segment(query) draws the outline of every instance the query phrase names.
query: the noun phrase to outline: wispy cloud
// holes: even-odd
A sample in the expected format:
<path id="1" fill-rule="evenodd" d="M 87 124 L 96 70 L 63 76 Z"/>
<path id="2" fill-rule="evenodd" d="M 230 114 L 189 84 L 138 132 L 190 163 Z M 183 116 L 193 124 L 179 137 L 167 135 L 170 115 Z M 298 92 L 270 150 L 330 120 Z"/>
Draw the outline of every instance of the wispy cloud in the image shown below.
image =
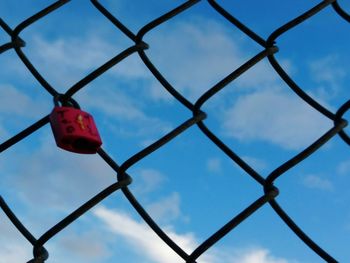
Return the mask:
<path id="1" fill-rule="evenodd" d="M 43 75 L 59 89 L 64 91 L 71 85 L 72 85 L 90 71 L 107 61 L 113 54 L 118 52 L 118 47 L 115 47 L 106 41 L 98 37 L 98 35 L 91 34 L 81 38 L 52 39 L 48 39 L 36 34 L 30 42 L 31 44 L 28 54 L 33 62 Z"/>
<path id="2" fill-rule="evenodd" d="M 347 160 L 343 161 L 338 164 L 337 171 L 340 175 L 349 175 L 350 173 L 350 160 Z"/>
<path id="3" fill-rule="evenodd" d="M 102 114 L 105 126 L 113 131 L 117 131 L 120 135 L 127 136 L 135 136 L 143 138 L 145 140 L 161 134 L 163 135 L 171 130 L 173 124 L 158 117 L 153 116 L 148 110 L 148 104 L 144 102 L 141 103 L 139 99 L 131 94 L 128 94 L 121 90 L 111 86 L 109 83 L 101 87 L 96 87 L 82 94 L 79 94 L 78 99 L 84 109 L 90 110 Z"/>
<path id="4" fill-rule="evenodd" d="M 86 262 L 101 262 L 112 254 L 110 250 L 107 246 L 108 242 L 107 238 L 96 231 L 89 231 L 84 233 L 76 234 L 65 235 L 61 238 L 60 238 L 58 243 L 60 251 L 66 254 L 66 256 L 72 257 L 76 257 L 77 261 Z"/>
<path id="5" fill-rule="evenodd" d="M 102 112 L 107 116 L 116 118 L 124 120 L 147 120 L 148 118 L 144 112 L 140 108 L 136 101 L 135 102 L 132 98 L 121 91 L 116 89 L 112 89 L 109 87 L 102 87 L 97 89 L 92 90 L 86 94 L 82 94 L 80 97 L 81 101 L 85 107 L 93 109 Z"/>
<path id="6" fill-rule="evenodd" d="M 24 248 L 22 244 L 16 244 L 3 241 L 4 242 L 0 242 L 1 246 L 1 250 L 0 255 L 2 261 L 5 262 L 25 262 L 25 260 L 29 260 L 32 256 L 31 254 L 27 252 L 27 251 L 31 251 L 29 247 L 26 251 Z"/>
<path id="7" fill-rule="evenodd" d="M 98 155 L 79 155 L 66 152 L 57 148 L 50 133 L 50 136 L 41 138 L 43 143 L 39 144 L 39 148 L 35 150 L 29 148 L 27 152 L 22 152 L 7 157 L 13 160 L 19 165 L 14 166 L 12 161 L 5 162 L 3 170 L 11 184 L 17 190 L 17 197 L 21 198 L 23 202 L 32 207 L 36 207 L 38 203 L 47 208 L 56 211 L 64 211 L 80 204 L 85 200 L 115 181 L 115 175 L 113 170 L 106 165 Z"/>
<path id="8" fill-rule="evenodd" d="M 316 60 L 311 62 L 309 65 L 311 73 L 311 77 L 319 84 L 322 85 L 321 90 L 325 94 L 332 95 L 336 94 L 341 86 L 342 82 L 347 74 L 346 70 L 341 66 L 340 61 L 338 56 L 333 54 Z"/>
<path id="9" fill-rule="evenodd" d="M 259 249 L 253 249 L 245 251 L 243 254 L 239 255 L 238 254 L 238 258 L 233 260 L 232 263 L 288 263 L 289 261 L 285 259 L 278 258 L 271 255 L 269 251 L 265 249 L 257 248 Z"/>
<path id="10" fill-rule="evenodd" d="M 236 80 L 235 84 L 238 87 L 248 89 L 246 88 L 253 89 L 260 89 L 263 87 L 269 86 L 270 85 L 274 85 L 278 79 L 278 75 L 273 71 L 273 69 L 266 60 L 263 60 L 250 69 L 242 75 Z"/>
<path id="11" fill-rule="evenodd" d="M 25 128 L 31 124 L 32 124 L 34 120 L 38 120 L 48 113 L 49 107 L 50 102 L 44 101 L 39 94 L 34 95 L 30 95 L 30 91 L 21 89 L 12 85 L 0 84 L 0 141 L 3 141 L 14 135 L 13 133 Z"/>
<path id="12" fill-rule="evenodd" d="M 127 214 L 123 212 L 115 210 L 111 210 L 105 207 L 100 206 L 94 210 L 94 214 L 105 223 L 110 232 L 122 237 L 136 253 L 140 253 L 143 257 L 155 263 L 157 262 L 161 263 L 165 262 L 174 263 L 179 263 L 184 261 L 158 237 L 145 223 L 139 222 L 132 218 Z M 212 249 L 203 255 L 198 261 L 202 263 L 285 263 L 292 262 L 285 259 L 274 257 L 268 250 L 260 248 L 252 248 L 243 250 L 225 251 L 221 249 Z M 179 234 L 174 231 L 172 227 L 167 227 L 166 232 L 183 250 L 190 254 L 198 245 L 198 241 L 194 234 L 190 233 Z"/>
<path id="13" fill-rule="evenodd" d="M 37 149 L 29 143 L 26 148 L 2 156 L 1 163 L 2 191 L 17 215 L 36 237 L 44 232 L 105 187 L 116 181 L 116 174 L 96 155 L 78 155 L 62 151 L 56 147 L 51 136 L 41 138 L 42 143 L 37 144 Z M 108 247 L 108 240 L 103 236 L 88 230 L 87 224 L 80 221 L 81 230 L 78 235 L 69 231 L 58 234 L 58 242 L 49 242 L 48 247 L 51 262 L 99 262 L 110 255 Z M 9 224 L 3 225 L 8 219 L 0 212 L 0 258 L 6 262 L 25 262 L 32 257 L 32 246 Z M 93 225 L 93 230 L 100 226 Z"/>
<path id="14" fill-rule="evenodd" d="M 111 246 L 116 250 L 116 246 L 128 246 L 131 252 L 136 254 L 132 258 L 139 256 L 146 262 L 159 263 L 167 262 L 172 263 L 185 262 L 159 238 L 145 223 L 136 220 L 124 212 L 99 206 L 92 211 L 101 224 L 102 221 L 105 225 L 100 229 L 104 234 L 98 233 L 93 230 L 83 231 L 79 231 L 79 235 L 73 233 L 60 235 L 57 242 L 51 242 L 47 245 L 51 256 L 49 260 L 53 262 L 60 262 L 63 260 L 67 262 L 105 262 L 113 253 Z M 212 248 L 201 257 L 197 262 L 204 263 L 296 263 L 296 261 L 291 261 L 273 256 L 267 249 L 256 247 L 246 249 L 233 249 Z M 11 227 L 4 225 L 5 221 L 1 220 L 0 225 L 1 234 L 0 241 L 1 246 L 0 257 L 7 262 L 23 262 L 32 258 L 31 247 L 27 241 L 21 242 L 14 233 L 8 232 Z M 198 241 L 194 234 L 190 233 L 179 234 L 174 231 L 173 227 L 166 227 L 165 230 L 172 239 L 183 248 L 188 254 L 198 246 Z M 108 238 L 108 233 L 114 233 L 119 239 Z M 118 241 L 115 245 L 113 239 Z"/>
<path id="15" fill-rule="evenodd" d="M 147 258 L 152 260 L 154 262 L 165 263 L 163 262 L 176 263 L 181 262 L 181 258 L 166 245 L 148 226 L 133 219 L 128 215 L 122 212 L 108 209 L 103 207 L 100 207 L 94 210 L 94 214 L 106 224 L 112 233 L 116 234 L 124 238 L 129 245 Z M 195 245 L 195 240 L 192 234 L 180 235 L 173 232 L 168 234 L 175 239 L 185 251 L 190 251 L 194 249 Z"/>
<path id="16" fill-rule="evenodd" d="M 43 112 L 43 108 L 47 108 L 47 104 L 42 101 L 38 101 L 33 98 L 38 96 L 30 96 L 23 91 L 11 85 L 0 84 L 0 113 L 4 116 L 31 118 L 30 119 L 36 118 L 40 118 Z"/>
<path id="17" fill-rule="evenodd" d="M 149 56 L 160 70 L 175 88 L 193 100 L 221 79 L 233 71 L 243 61 L 246 56 L 240 49 L 238 42 L 238 38 L 234 38 L 233 33 L 222 25 L 210 19 L 203 20 L 199 18 L 180 23 L 175 23 L 167 25 L 161 30 L 147 37 L 152 47 L 149 52 Z M 152 94 L 156 97 L 162 98 L 164 93 L 160 88 L 161 95 L 155 89 Z M 165 34 L 163 30 L 167 30 Z M 167 42 L 167 45 L 162 44 Z"/>
<path id="18" fill-rule="evenodd" d="M 296 96 L 287 93 L 279 89 L 268 89 L 266 90 L 258 91 L 239 97 L 234 105 L 227 109 L 225 113 L 222 127 L 226 135 L 244 141 L 266 141 L 280 146 L 286 149 L 296 150 L 307 146 L 313 142 L 331 127 L 331 122 L 301 100 Z"/>
<path id="19" fill-rule="evenodd" d="M 167 223 L 169 223 L 177 219 L 182 215 L 180 207 L 180 194 L 175 192 L 170 195 L 155 202 L 151 203 L 147 205 L 147 209 L 149 212 L 154 218 L 156 220 L 162 224 Z"/>
<path id="20" fill-rule="evenodd" d="M 135 173 L 137 175 L 138 179 L 139 180 L 135 181 L 131 187 L 135 189 L 134 191 L 138 194 L 148 194 L 159 188 L 166 178 L 162 173 L 154 169 L 144 168 L 145 169 L 136 170 Z"/>
<path id="21" fill-rule="evenodd" d="M 214 157 L 209 159 L 208 158 L 206 165 L 209 172 L 211 172 L 218 173 L 222 171 L 222 164 L 221 159 Z"/>
<path id="22" fill-rule="evenodd" d="M 19 239 L 19 233 L 10 223 L 6 218 L 4 214 L 0 210 L 0 246 L 1 248 L 0 253 L 0 257 L 2 262 L 23 262 L 31 257 L 31 246 L 23 239 Z"/>
<path id="23" fill-rule="evenodd" d="M 261 51 L 252 43 L 246 40 L 238 33 L 214 20 L 196 17 L 185 22 L 168 24 L 161 29 L 147 37 L 152 47 L 147 53 L 154 63 L 174 87 L 188 98 L 193 99 L 197 98 L 215 84 L 240 66 L 255 54 Z M 267 61 L 263 60 L 239 77 L 234 83 L 235 88 L 240 90 L 259 89 L 273 85 L 279 80 L 279 77 Z M 151 95 L 157 99 L 165 99 L 170 97 L 157 85 L 153 84 Z M 294 72 L 295 70 L 291 62 L 284 58 L 281 62 L 288 72 Z"/>
<path id="24" fill-rule="evenodd" d="M 308 188 L 322 190 L 327 191 L 331 191 L 335 188 L 334 187 L 331 181 L 329 180 L 316 175 L 314 175 L 310 174 L 312 175 L 307 175 L 304 177 L 303 178 L 303 184 Z"/>
<path id="25" fill-rule="evenodd" d="M 245 161 L 256 170 L 264 171 L 268 166 L 268 165 L 264 160 L 249 156 L 242 156 L 242 159 Z"/>
<path id="26" fill-rule="evenodd" d="M 81 262 L 98 263 L 103 262 L 111 256 L 112 252 L 109 246 L 111 240 L 103 234 L 103 229 L 99 227 L 99 225 L 93 227 L 88 229 L 80 227 L 79 232 L 74 232 L 77 228 L 73 226 L 73 232 L 72 231 L 72 227 L 70 227 L 70 231 L 61 233 L 55 241 L 51 241 L 44 246 L 48 249 L 49 255 L 49 262 L 57 263 L 62 262 Z M 32 252 L 33 246 L 25 239 L 24 239 L 15 227 L 7 219 L 0 210 L 0 256 L 1 262 L 26 262 L 33 257 Z"/>

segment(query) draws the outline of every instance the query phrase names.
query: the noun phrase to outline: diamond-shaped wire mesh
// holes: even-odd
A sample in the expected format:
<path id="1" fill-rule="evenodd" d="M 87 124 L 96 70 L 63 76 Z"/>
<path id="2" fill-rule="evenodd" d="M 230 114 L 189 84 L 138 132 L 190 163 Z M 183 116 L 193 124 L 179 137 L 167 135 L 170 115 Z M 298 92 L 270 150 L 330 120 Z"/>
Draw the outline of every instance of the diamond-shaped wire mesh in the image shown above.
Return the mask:
<path id="1" fill-rule="evenodd" d="M 322 259 L 328 262 L 338 262 L 335 258 L 331 255 L 298 226 L 275 199 L 283 189 L 279 189 L 273 184 L 288 171 L 316 152 L 338 134 L 346 144 L 350 145 L 350 138 L 344 129 L 348 122 L 343 118 L 350 106 L 350 100 L 346 101 L 336 112 L 328 108 L 308 94 L 289 76 L 280 62 L 276 59 L 275 54 L 279 52 L 278 39 L 320 12 L 328 9 L 337 14 L 343 19 L 350 23 L 350 17 L 336 0 L 325 0 L 286 23 L 280 26 L 265 39 L 254 32 L 254 30 L 238 20 L 234 15 L 223 8 L 217 0 L 207 0 L 211 8 L 229 22 L 232 27 L 237 29 L 249 37 L 251 41 L 261 47 L 261 52 L 257 53 L 218 82 L 205 92 L 193 103 L 179 92 L 162 74 L 149 57 L 145 51 L 153 47 L 143 40 L 146 35 L 175 17 L 202 2 L 198 0 L 187 1 L 143 26 L 137 33 L 133 32 L 97 0 L 91 0 L 91 4 L 118 30 L 133 44 L 115 56 L 70 87 L 62 94 L 55 89 L 32 63 L 25 53 L 26 39 L 20 36 L 22 32 L 47 16 L 68 4 L 70 0 L 60 0 L 26 19 L 14 28 L 10 28 L 6 22 L 0 19 L 0 25 L 3 31 L 7 33 L 11 40 L 0 46 L 0 55 L 12 49 L 17 53 L 18 57 L 46 92 L 63 103 L 73 102 L 73 96 L 77 94 L 92 82 L 116 65 L 131 56 L 139 56 L 145 65 L 166 91 L 170 94 L 188 110 L 193 116 L 149 146 L 132 155 L 123 163 L 119 164 L 102 148 L 97 149 L 97 153 L 117 174 L 117 181 L 90 199 L 39 237 L 35 237 L 26 227 L 7 204 L 4 199 L 0 196 L 0 206 L 12 223 L 33 247 L 33 259 L 28 262 L 43 262 L 48 259 L 49 253 L 45 248 L 45 244 L 69 225 L 113 193 L 119 191 L 123 193 L 131 205 L 155 233 L 186 262 L 201 262 L 197 259 L 204 254 L 219 241 L 258 210 L 265 206 L 270 205 L 275 212 L 301 241 Z M 191 127 L 196 125 L 205 136 L 235 163 L 239 165 L 263 190 L 264 194 L 253 202 L 214 233 L 189 254 L 184 251 L 150 216 L 134 195 L 129 187 L 132 182 L 132 176 L 127 171 L 147 156 L 158 150 Z M 265 178 L 260 174 L 229 147 L 206 125 L 205 120 L 211 117 L 202 110 L 207 102 L 226 88 L 240 76 L 253 68 L 265 57 L 281 78 L 298 97 L 325 117 L 332 121 L 333 126 L 316 141 L 310 142 L 308 146 L 286 162 L 282 163 Z M 4 152 L 17 143 L 49 124 L 49 111 L 48 114 L 2 143 L 0 147 L 0 152 Z"/>

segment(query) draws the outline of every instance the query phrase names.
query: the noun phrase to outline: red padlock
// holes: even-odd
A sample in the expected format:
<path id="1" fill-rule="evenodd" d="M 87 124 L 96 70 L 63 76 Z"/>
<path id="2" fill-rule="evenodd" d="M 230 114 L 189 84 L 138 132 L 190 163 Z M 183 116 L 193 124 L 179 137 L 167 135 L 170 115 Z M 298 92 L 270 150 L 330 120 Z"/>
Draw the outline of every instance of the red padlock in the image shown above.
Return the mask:
<path id="1" fill-rule="evenodd" d="M 55 102 L 56 105 L 50 115 L 50 122 L 57 146 L 65 150 L 77 153 L 90 154 L 96 153 L 98 149 L 102 144 L 102 140 L 101 139 L 94 121 L 92 116 L 88 113 L 83 111 L 78 108 L 62 106 L 58 106 L 56 99 Z"/>

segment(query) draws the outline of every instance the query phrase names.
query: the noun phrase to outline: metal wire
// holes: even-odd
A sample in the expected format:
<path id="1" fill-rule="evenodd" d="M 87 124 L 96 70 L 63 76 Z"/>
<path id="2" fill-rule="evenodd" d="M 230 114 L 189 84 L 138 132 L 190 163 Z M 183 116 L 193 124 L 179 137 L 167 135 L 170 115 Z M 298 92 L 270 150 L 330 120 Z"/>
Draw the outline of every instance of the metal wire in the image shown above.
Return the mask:
<path id="1" fill-rule="evenodd" d="M 12 30 L 0 17 L 0 27 L 9 35 L 10 41 L 0 46 L 0 55 L 13 48 L 18 57 L 46 91 L 54 97 L 60 96 L 61 100 L 74 100 L 73 96 L 93 81 L 117 64 L 137 52 L 140 57 L 149 70 L 165 89 L 180 103 L 192 113 L 193 117 L 187 120 L 151 145 L 129 157 L 123 164 L 117 164 L 101 147 L 97 153 L 117 174 L 117 181 L 86 202 L 39 237 L 35 238 L 32 234 L 21 222 L 0 195 L 0 207 L 12 223 L 33 247 L 33 259 L 29 261 L 33 263 L 44 262 L 48 259 L 49 253 L 44 247 L 47 242 L 101 201 L 115 192 L 120 190 L 143 219 L 160 238 L 186 262 L 195 262 L 199 257 L 263 206 L 269 204 L 276 213 L 295 234 L 312 250 L 321 258 L 327 262 L 337 262 L 337 260 L 317 244 L 310 236 L 306 234 L 279 204 L 276 199 L 280 191 L 273 184 L 288 171 L 321 148 L 328 141 L 338 134 L 346 144 L 350 145 L 350 138 L 344 129 L 347 125 L 347 121 L 343 117 L 350 107 L 350 99 L 335 112 L 320 103 L 305 92 L 286 72 L 274 55 L 279 51 L 278 44 L 279 37 L 303 23 L 323 10 L 329 8 L 346 21 L 350 23 L 350 16 L 336 0 L 325 0 L 273 31 L 267 39 L 260 36 L 226 10 L 216 0 L 207 0 L 210 6 L 235 27 L 244 33 L 254 42 L 261 46 L 263 50 L 244 63 L 200 96 L 196 102 L 192 103 L 175 89 L 152 62 L 145 52 L 150 46 L 143 41 L 144 36 L 156 28 L 201 2 L 200 0 L 189 0 L 169 11 L 142 27 L 138 32 L 134 33 L 118 19 L 97 0 L 91 0 L 91 4 L 108 20 L 129 39 L 134 43 L 67 89 L 64 94 L 60 94 L 40 73 L 24 53 L 25 41 L 20 38 L 21 32 L 46 16 L 70 2 L 69 0 L 59 0 L 23 21 Z M 172 140 L 193 125 L 197 125 L 204 135 L 235 163 L 239 166 L 262 187 L 264 194 L 228 222 L 201 244 L 190 254 L 186 253 L 178 244 L 168 236 L 146 211 L 128 187 L 132 182 L 131 176 L 126 172 L 133 166 L 147 156 Z M 206 102 L 248 71 L 266 57 L 274 69 L 281 78 L 299 98 L 333 122 L 333 126 L 322 136 L 292 158 L 280 165 L 265 178 L 249 165 L 206 126 L 204 121 L 208 115 L 201 109 Z M 37 131 L 49 123 L 49 114 L 0 144 L 0 153 L 4 151 Z"/>

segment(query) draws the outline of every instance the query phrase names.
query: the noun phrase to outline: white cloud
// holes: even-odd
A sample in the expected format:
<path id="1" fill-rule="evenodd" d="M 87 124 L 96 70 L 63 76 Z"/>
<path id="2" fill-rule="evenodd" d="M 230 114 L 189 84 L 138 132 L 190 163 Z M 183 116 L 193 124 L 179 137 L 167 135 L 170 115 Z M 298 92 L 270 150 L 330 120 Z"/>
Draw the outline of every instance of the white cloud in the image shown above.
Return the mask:
<path id="1" fill-rule="evenodd" d="M 223 128 L 226 135 L 244 141 L 266 141 L 280 146 L 287 149 L 297 150 L 307 146 L 313 142 L 326 132 L 331 126 L 331 122 L 296 96 L 289 94 L 278 89 L 270 89 L 266 90 L 258 91 L 239 97 L 234 105 L 225 112 L 222 129 Z"/>
<path id="2" fill-rule="evenodd" d="M 255 170 L 259 170 L 261 171 L 265 170 L 268 166 L 268 165 L 264 160 L 249 156 L 242 156 L 242 159 L 247 162 L 250 166 L 254 167 Z"/>
<path id="3" fill-rule="evenodd" d="M 181 200 L 179 193 L 174 192 L 164 197 L 155 197 L 153 195 L 167 179 L 163 174 L 156 170 L 152 169 L 141 169 L 131 172 L 138 178 L 134 182 L 130 187 L 136 195 L 145 199 L 146 209 L 152 216 L 156 221 L 162 224 L 171 222 L 178 219 L 186 220 L 188 218 L 182 217 L 180 206 Z M 151 199 L 150 196 L 153 196 Z"/>
<path id="4" fill-rule="evenodd" d="M 65 235 L 60 239 L 58 244 L 61 251 L 64 251 L 65 255 L 70 254 L 70 257 L 75 256 L 83 262 L 100 262 L 111 255 L 111 251 L 107 247 L 107 241 L 105 236 L 101 236 L 101 234 L 95 231 L 90 231 L 88 232 L 82 233 L 78 235 L 77 234 Z"/>
<path id="5" fill-rule="evenodd" d="M 28 249 L 24 249 L 23 244 L 8 242 L 3 241 L 5 242 L 0 242 L 1 246 L 1 250 L 0 255 L 2 262 L 26 262 L 26 260 L 28 260 L 32 258 L 32 254 L 27 252 L 32 250 L 28 246 Z"/>
<path id="6" fill-rule="evenodd" d="M 87 92 L 77 95 L 78 100 L 83 108 L 89 110 L 101 113 L 106 117 L 104 122 L 105 126 L 113 131 L 115 130 L 120 134 L 128 136 L 132 135 L 149 139 L 151 137 L 158 136 L 158 134 L 164 134 L 170 131 L 172 127 L 172 124 L 156 117 L 151 116 L 147 114 L 147 109 L 149 105 L 131 94 L 127 94 L 119 89 L 115 89 L 108 85 L 103 86 L 105 87 L 95 87 Z M 119 125 L 120 122 L 124 125 Z"/>
<path id="7" fill-rule="evenodd" d="M 66 152 L 56 147 L 54 140 L 51 136 L 42 138 L 42 142 L 36 151 L 30 150 L 27 152 L 18 152 L 15 156 L 16 163 L 20 163 L 20 166 L 14 166 L 12 161 L 6 162 L 3 171 L 10 171 L 8 179 L 17 191 L 17 195 L 24 202 L 31 207 L 37 207 L 38 202 L 47 208 L 57 211 L 65 211 L 70 210 L 93 196 L 105 187 L 115 182 L 116 175 L 112 169 L 108 167 L 98 155 L 80 155 Z M 14 158 L 11 154 L 10 159 Z"/>
<path id="8" fill-rule="evenodd" d="M 4 214 L 0 210 L 0 245 L 1 249 L 0 250 L 0 254 L 1 262 L 24 262 L 32 257 L 32 253 L 31 246 L 24 238 L 20 238 L 20 234 L 10 222 Z"/>
<path id="9" fill-rule="evenodd" d="M 305 175 L 307 176 L 303 177 L 303 184 L 307 187 L 313 189 L 315 189 L 327 191 L 331 191 L 335 188 L 334 187 L 331 181 L 327 179 L 319 177 L 320 176 L 314 175 Z"/>
<path id="10" fill-rule="evenodd" d="M 278 76 L 270 65 L 266 60 L 260 62 L 250 69 L 245 73 L 238 78 L 236 83 L 238 87 L 249 88 L 255 88 L 255 89 L 267 86 L 268 85 L 272 85 L 278 80 Z"/>
<path id="11" fill-rule="evenodd" d="M 181 216 L 180 201 L 180 195 L 175 192 L 170 195 L 170 196 L 163 198 L 156 202 L 147 205 L 147 210 L 157 222 L 164 223 L 168 223 L 179 218 Z"/>
<path id="12" fill-rule="evenodd" d="M 112 253 L 108 245 L 110 241 L 102 232 L 101 234 L 102 229 L 94 230 L 86 230 L 86 229 L 78 233 L 67 232 L 63 231 L 54 240 L 50 240 L 45 246 L 49 253 L 49 262 L 53 262 L 57 263 L 62 262 L 72 262 L 77 263 L 81 262 L 98 263 L 108 258 Z M 32 252 L 33 248 L 32 246 L 20 233 L 0 211 L 0 262 L 26 262 L 33 258 Z M 99 226 L 94 225 L 94 229 L 99 228 Z"/>
<path id="13" fill-rule="evenodd" d="M 245 90 L 250 89 L 256 89 L 254 90 L 275 86 L 280 79 L 280 78 L 268 61 L 265 59 L 256 64 L 242 75 L 237 78 L 234 85 L 240 88 L 244 88 Z M 291 61 L 286 59 L 281 59 L 279 62 L 283 68 L 289 75 L 293 74 L 296 70 L 293 65 Z"/>
<path id="14" fill-rule="evenodd" d="M 159 83 L 155 81 L 152 81 L 150 84 L 149 89 L 149 93 L 152 98 L 153 99 L 157 101 L 165 101 L 168 103 L 172 103 L 173 99 L 172 95 Z"/>
<path id="15" fill-rule="evenodd" d="M 350 160 L 346 160 L 342 162 L 338 165 L 337 170 L 337 172 L 341 175 L 348 175 L 350 172 Z"/>
<path id="16" fill-rule="evenodd" d="M 218 173 L 222 171 L 222 166 L 221 159 L 217 158 L 210 158 L 209 160 L 208 158 L 206 165 L 209 172 L 211 172 Z"/>
<path id="17" fill-rule="evenodd" d="M 87 94 L 82 94 L 79 101 L 81 101 L 83 105 L 89 108 L 98 110 L 109 116 L 114 117 L 120 118 L 124 120 L 147 120 L 148 118 L 145 114 L 131 97 L 116 89 L 105 88 L 101 88 L 96 89 L 92 90 Z"/>
<path id="18" fill-rule="evenodd" d="M 118 76 L 129 79 L 149 79 L 153 78 L 153 77 L 139 56 L 134 54 L 128 57 L 120 63 L 117 66 L 113 71 L 112 69 L 113 73 L 114 73 L 118 74 Z"/>
<path id="19" fill-rule="evenodd" d="M 287 263 L 289 262 L 285 259 L 277 258 L 271 255 L 269 251 L 265 249 L 255 249 L 246 251 L 243 255 L 239 255 L 238 258 L 233 260 L 232 263 Z"/>
<path id="20" fill-rule="evenodd" d="M 4 84 L 0 84 L 0 142 L 2 142 L 9 138 L 12 134 L 13 137 L 14 130 L 17 132 L 33 123 L 33 120 L 38 120 L 50 111 L 49 104 L 41 98 L 40 99 L 40 94 L 29 95 L 30 91 L 21 89 L 12 85 Z"/>
<path id="21" fill-rule="evenodd" d="M 0 84 L 0 113 L 5 114 L 12 117 L 16 116 L 19 117 L 34 118 L 38 118 L 42 117 L 43 107 L 46 108 L 46 105 L 41 101 L 36 101 L 33 97 L 29 96 L 24 92 L 16 88 L 11 85 Z"/>
<path id="22" fill-rule="evenodd" d="M 134 191 L 138 194 L 146 194 L 150 193 L 159 188 L 162 183 L 164 182 L 165 178 L 163 174 L 158 171 L 154 169 L 149 169 L 143 168 L 145 169 L 136 170 L 136 171 L 132 173 L 137 176 L 137 180 L 135 181 L 131 187 L 135 189 Z"/>
<path id="23" fill-rule="evenodd" d="M 331 93 L 329 91 L 336 92 L 340 85 L 342 81 L 347 74 L 346 70 L 340 66 L 339 58 L 335 55 L 330 55 L 325 57 L 324 57 L 311 62 L 309 65 L 311 73 L 312 78 L 318 83 L 326 86 L 329 94 Z"/>
<path id="24" fill-rule="evenodd" d="M 156 263 L 178 263 L 185 262 L 159 238 L 145 223 L 136 221 L 128 215 L 122 212 L 99 206 L 98 208 L 94 209 L 94 214 L 105 223 L 109 231 L 124 239 L 135 252 L 140 254 L 146 260 Z M 197 262 L 204 263 L 285 263 L 292 262 L 285 259 L 274 257 L 267 249 L 257 248 L 242 250 L 228 250 L 212 248 L 199 258 Z M 191 233 L 179 234 L 174 231 L 172 227 L 166 227 L 166 232 L 186 253 L 190 253 L 199 245 L 195 236 Z"/>
<path id="25" fill-rule="evenodd" d="M 221 24 L 213 20 L 209 19 L 204 20 L 199 17 L 179 23 L 172 23 L 165 25 L 157 31 L 147 36 L 147 40 L 151 45 L 151 49 L 146 52 L 151 60 L 175 88 L 187 97 L 191 99 L 197 98 L 210 88 L 244 63 L 260 51 L 252 42 L 246 42 L 242 36 Z M 236 89 L 257 89 L 275 84 L 279 79 L 278 75 L 266 60 L 262 60 L 238 78 L 234 83 Z M 151 86 L 151 95 L 156 99 L 165 99 L 170 98 L 163 88 L 158 85 L 153 83 Z M 281 63 L 288 72 L 294 72 L 295 70 L 290 60 L 284 59 Z"/>
<path id="26" fill-rule="evenodd" d="M 60 38 L 54 39 L 48 39 L 40 35 L 35 35 L 30 43 L 28 54 L 36 67 L 37 67 L 44 77 L 47 77 L 49 81 L 53 83 L 55 87 L 62 90 L 62 92 L 89 73 L 102 65 L 131 45 L 121 45 L 126 39 L 113 40 L 113 43 L 107 32 L 99 32 L 93 31 L 79 37 Z M 119 78 L 124 78 L 129 81 L 132 79 L 153 79 L 153 77 L 137 54 L 135 52 L 107 71 L 103 76 L 107 75 L 114 78 L 114 81 Z"/>
<path id="27" fill-rule="evenodd" d="M 230 73 L 242 63 L 246 57 L 240 49 L 238 44 L 237 37 L 235 41 L 231 31 L 229 31 L 223 26 L 212 20 L 205 20 L 197 18 L 190 21 L 165 25 L 164 28 L 148 36 L 146 41 L 150 42 L 152 48 L 147 53 L 154 63 L 175 88 L 191 98 L 195 98 L 204 92 L 221 79 Z M 164 90 L 156 88 L 152 91 L 152 95 L 156 98 L 164 98 Z"/>
<path id="28" fill-rule="evenodd" d="M 221 24 L 211 19 L 203 19 L 198 17 L 184 22 L 170 23 L 147 35 L 146 40 L 152 46 L 146 52 L 152 61 L 176 89 L 193 99 L 199 96 L 212 86 L 234 70 L 252 56 L 247 50 L 246 43 L 243 39 Z M 43 74 L 53 81 L 55 87 L 64 90 L 89 72 L 111 58 L 123 49 L 121 45 L 110 42 L 110 38 L 100 32 L 91 32 L 79 38 L 72 38 L 46 39 L 38 34 L 30 42 L 29 51 L 30 57 Z M 171 97 L 148 70 L 137 54 L 132 54 L 115 67 L 108 71 L 107 75 L 115 80 L 121 79 L 132 80 L 144 80 L 148 83 L 141 85 L 140 90 L 144 96 L 156 99 L 164 99 L 168 101 Z M 240 87 L 256 87 L 273 83 L 278 78 L 267 62 L 263 61 L 238 78 L 236 85 Z M 284 61 L 285 66 L 290 64 Z M 252 44 L 251 48 L 256 45 Z M 256 49 L 256 53 L 260 50 Z"/>
<path id="29" fill-rule="evenodd" d="M 112 233 L 116 234 L 119 236 L 123 237 L 128 244 L 139 253 L 142 253 L 143 256 L 155 262 L 162 263 L 166 262 L 171 263 L 176 263 L 181 262 L 181 258 L 166 245 L 146 224 L 138 222 L 126 214 L 122 212 L 109 210 L 103 207 L 99 207 L 94 210 L 94 214 L 106 224 Z M 188 252 L 195 248 L 195 241 L 192 234 L 180 235 L 173 233 L 169 233 L 170 236 L 175 239 L 184 250 Z"/>
<path id="30" fill-rule="evenodd" d="M 10 190 L 5 190 L 17 216 L 21 219 L 32 233 L 37 237 L 64 217 L 100 191 L 107 186 L 116 182 L 116 173 L 108 167 L 98 155 L 79 155 L 66 152 L 55 147 L 51 133 L 50 139 L 43 137 L 38 149 L 33 150 L 33 145 L 26 144 L 27 151 L 22 148 L 8 155 L 4 154 L 1 162 L 2 172 L 2 185 L 11 186 Z M 83 224 L 81 220 L 78 225 L 82 228 L 80 236 L 63 231 L 58 236 L 58 242 L 48 242 L 46 247 L 50 254 L 49 262 L 99 262 L 111 254 L 107 246 L 108 240 L 97 233 L 89 232 L 86 227 L 98 228 L 100 226 Z M 6 222 L 6 218 L 0 212 L 0 258 L 8 262 L 26 262 L 32 258 L 32 246 L 17 231 L 13 226 Z M 85 214 L 80 220 L 87 219 Z"/>
<path id="31" fill-rule="evenodd" d="M 118 52 L 119 48 L 112 45 L 106 41 L 99 38 L 98 34 L 91 34 L 82 38 L 74 38 L 62 39 L 48 40 L 38 35 L 34 37 L 30 42 L 31 44 L 28 53 L 33 62 L 42 73 L 42 75 L 46 77 L 57 86 L 65 89 L 66 90 L 68 86 L 73 84 L 80 79 L 91 70 L 103 64 L 116 53 Z"/>

